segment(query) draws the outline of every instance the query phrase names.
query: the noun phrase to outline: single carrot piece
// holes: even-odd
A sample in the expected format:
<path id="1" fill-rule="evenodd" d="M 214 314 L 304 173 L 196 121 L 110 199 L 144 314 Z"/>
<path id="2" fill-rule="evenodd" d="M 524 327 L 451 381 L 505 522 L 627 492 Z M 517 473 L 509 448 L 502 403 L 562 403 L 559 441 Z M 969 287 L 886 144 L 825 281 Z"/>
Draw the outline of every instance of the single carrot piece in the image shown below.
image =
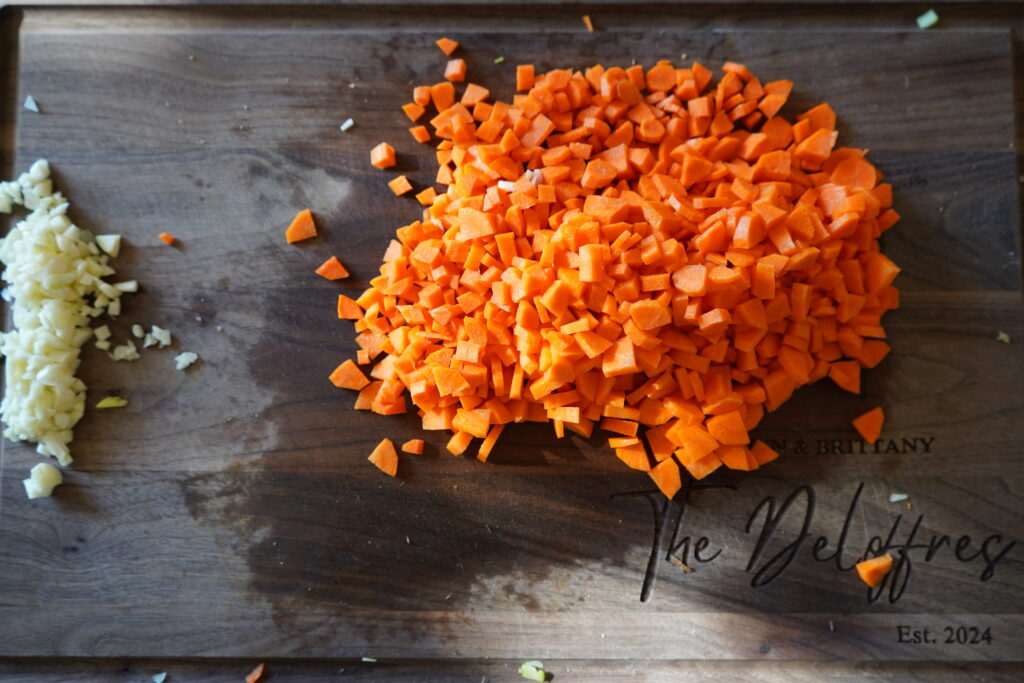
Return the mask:
<path id="1" fill-rule="evenodd" d="M 289 244 L 304 240 L 309 239 L 317 235 L 316 227 L 310 209 L 304 209 L 299 211 L 286 230 L 286 239 Z M 170 242 L 161 237 L 168 244 L 173 243 L 174 239 L 172 236 Z"/>
<path id="2" fill-rule="evenodd" d="M 467 83 L 466 87 L 460 100 L 461 104 L 467 107 L 471 107 L 476 105 L 485 100 L 489 97 L 490 93 L 488 89 L 473 83 Z"/>
<path id="3" fill-rule="evenodd" d="M 414 102 L 413 102 L 402 105 L 402 110 L 412 122 L 416 122 L 425 112 L 424 107 Z"/>
<path id="4" fill-rule="evenodd" d="M 666 498 L 671 499 L 678 492 L 682 485 L 679 467 L 673 459 L 665 459 L 652 468 L 647 472 Z"/>
<path id="5" fill-rule="evenodd" d="M 349 277 L 349 273 L 337 256 L 332 256 L 317 268 L 315 273 L 329 280 L 336 280 Z"/>
<path id="6" fill-rule="evenodd" d="M 877 407 L 872 409 L 852 420 L 852 424 L 864 440 L 869 443 L 874 443 L 879 438 L 884 422 L 884 415 L 882 407 Z"/>
<path id="7" fill-rule="evenodd" d="M 430 86 L 430 96 L 436 108 L 439 112 L 443 112 L 453 105 L 455 100 L 455 89 L 452 83 L 446 81 Z"/>
<path id="8" fill-rule="evenodd" d="M 410 454 L 422 454 L 424 450 L 424 441 L 421 439 L 413 439 L 405 442 L 401 447 L 401 451 Z"/>
<path id="9" fill-rule="evenodd" d="M 582 15 L 581 19 L 587 31 L 591 33 L 595 32 L 594 26 L 591 19 L 589 15 Z"/>
<path id="10" fill-rule="evenodd" d="M 250 673 L 246 675 L 245 679 L 246 683 L 257 683 L 263 675 L 264 671 L 264 663 L 259 663 Z"/>
<path id="11" fill-rule="evenodd" d="M 398 196 L 410 192 L 413 188 L 405 175 L 400 175 L 388 182 L 388 186 L 396 196 Z"/>
<path id="12" fill-rule="evenodd" d="M 382 142 L 371 150 L 370 157 L 372 166 L 383 169 L 394 166 L 396 162 L 395 150 L 387 143 Z"/>
<path id="13" fill-rule="evenodd" d="M 429 131 L 426 127 L 421 125 L 409 128 L 409 131 L 412 136 L 417 142 L 424 143 L 429 142 L 431 137 Z"/>
<path id="14" fill-rule="evenodd" d="M 375 447 L 368 459 L 372 463 L 383 472 L 392 477 L 397 476 L 398 457 L 393 444 L 390 439 L 385 438 Z"/>
<path id="15" fill-rule="evenodd" d="M 483 462 L 487 460 L 492 450 L 504 428 L 503 424 L 496 424 L 491 427 L 478 450 L 477 459 Z"/>
<path id="16" fill-rule="evenodd" d="M 356 301 L 342 294 L 338 294 L 337 308 L 338 318 L 343 319 L 358 320 L 363 317 L 363 310 Z"/>
<path id="17" fill-rule="evenodd" d="M 430 88 L 427 86 L 416 86 L 413 91 L 413 102 L 421 107 L 425 107 L 431 102 Z"/>
<path id="18" fill-rule="evenodd" d="M 464 82 L 467 69 L 465 61 L 461 59 L 453 59 L 447 63 L 444 75 L 447 80 L 454 82 Z"/>
<path id="19" fill-rule="evenodd" d="M 860 392 L 860 364 L 856 361 L 838 361 L 831 364 L 828 375 L 838 386 L 849 392 L 859 394 Z"/>
<path id="20" fill-rule="evenodd" d="M 423 205 L 429 206 L 433 203 L 437 196 L 436 190 L 432 187 L 428 187 L 416 194 L 416 199 Z"/>
<path id="21" fill-rule="evenodd" d="M 340 388 L 352 389 L 357 391 L 362 389 L 370 383 L 369 379 L 365 376 L 356 363 L 349 359 L 344 362 L 335 369 L 331 374 L 329 378 L 334 385 Z"/>
<path id="22" fill-rule="evenodd" d="M 457 41 L 444 37 L 443 37 L 434 42 L 442 51 L 446 56 L 450 56 L 457 48 L 459 44 Z"/>
<path id="23" fill-rule="evenodd" d="M 159 233 L 159 238 L 167 245 L 173 245 L 176 240 L 175 236 L 165 232 Z"/>
<path id="24" fill-rule="evenodd" d="M 516 69 L 516 90 L 521 91 L 528 90 L 533 87 L 534 81 L 534 65 L 519 65 Z"/>
<path id="25" fill-rule="evenodd" d="M 860 562 L 856 564 L 856 570 L 861 580 L 870 587 L 874 588 L 878 586 L 889 572 L 893 565 L 893 557 L 887 553 L 883 555 L 868 559 Z"/>
<path id="26" fill-rule="evenodd" d="M 751 455 L 755 458 L 756 462 L 759 466 L 775 460 L 780 455 L 776 451 L 762 441 L 758 440 L 754 444 L 750 449 Z"/>

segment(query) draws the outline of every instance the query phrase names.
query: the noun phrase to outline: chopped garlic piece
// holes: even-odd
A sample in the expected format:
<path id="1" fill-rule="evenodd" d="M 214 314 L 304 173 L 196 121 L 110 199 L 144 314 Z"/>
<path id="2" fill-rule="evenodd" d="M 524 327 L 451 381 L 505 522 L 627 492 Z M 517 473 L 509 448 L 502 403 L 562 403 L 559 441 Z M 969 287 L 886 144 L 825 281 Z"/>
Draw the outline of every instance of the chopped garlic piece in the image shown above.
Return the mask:
<path id="1" fill-rule="evenodd" d="M 497 187 L 502 190 L 506 192 L 510 192 L 514 191 L 515 184 L 513 181 L 503 180 L 499 180 L 497 183 Z"/>
<path id="2" fill-rule="evenodd" d="M 29 94 L 26 97 L 24 101 L 24 108 L 35 113 L 40 113 L 40 110 L 36 101 L 33 96 Z"/>
<path id="3" fill-rule="evenodd" d="M 101 234 L 94 237 L 99 248 L 112 257 L 117 257 L 120 251 L 122 239 L 121 235 L 115 234 Z"/>
<path id="4" fill-rule="evenodd" d="M 49 497 L 52 493 L 54 488 L 62 483 L 62 475 L 58 469 L 47 463 L 39 463 L 30 470 L 30 477 L 22 481 L 25 488 L 28 498 L 33 499 L 44 497 Z"/>
<path id="5" fill-rule="evenodd" d="M 895 503 L 904 501 L 909 498 L 908 494 L 900 493 L 892 493 L 889 497 L 889 503 Z"/>
<path id="6" fill-rule="evenodd" d="M 198 355 L 192 352 L 184 352 L 174 357 L 175 365 L 177 370 L 184 370 L 198 360 Z"/>
<path id="7" fill-rule="evenodd" d="M 341 131 L 345 132 L 351 129 L 354 125 L 354 121 L 351 117 L 342 122 L 339 127 Z"/>
<path id="8" fill-rule="evenodd" d="M 133 324 L 131 330 L 133 335 L 138 338 L 142 338 L 147 334 L 141 324 Z"/>
<path id="9" fill-rule="evenodd" d="M 109 340 L 99 340 L 95 342 L 95 346 L 100 349 L 105 351 L 111 349 L 111 344 Z"/>
<path id="10" fill-rule="evenodd" d="M 96 339 L 101 340 L 108 340 L 111 336 L 110 328 L 106 325 L 102 325 L 102 326 L 95 328 L 94 332 Z"/>
<path id="11" fill-rule="evenodd" d="M 143 340 L 143 348 L 149 348 L 158 344 L 158 342 L 155 337 L 151 334 L 147 333 Z"/>
<path id="12" fill-rule="evenodd" d="M 132 361 L 137 360 L 140 356 L 134 343 L 135 342 L 128 341 L 123 344 L 116 346 L 110 355 L 113 361 Z"/>
<path id="13" fill-rule="evenodd" d="M 165 683 L 167 676 L 167 672 L 160 672 L 162 673 L 155 674 L 152 678 L 153 683 Z"/>
<path id="14" fill-rule="evenodd" d="M 1009 334 L 1003 331 L 999 331 L 996 337 L 996 340 L 1006 344 L 1010 344 L 1012 340 Z"/>
<path id="15" fill-rule="evenodd" d="M 135 280 L 131 280 L 127 281 L 119 282 L 113 285 L 118 291 L 122 292 L 126 292 L 133 293 L 138 291 L 138 282 Z"/>
<path id="16" fill-rule="evenodd" d="M 119 408 L 128 405 L 128 400 L 122 397 L 114 396 L 107 396 L 98 402 L 95 407 L 99 409 Z"/>
<path id="17" fill-rule="evenodd" d="M 154 324 L 151 329 L 151 334 L 161 347 L 166 347 L 171 345 L 172 339 L 169 331 Z"/>
<path id="18" fill-rule="evenodd" d="M 528 680 L 541 682 L 546 680 L 546 673 L 542 662 L 534 660 L 523 662 L 518 671 L 521 677 Z"/>

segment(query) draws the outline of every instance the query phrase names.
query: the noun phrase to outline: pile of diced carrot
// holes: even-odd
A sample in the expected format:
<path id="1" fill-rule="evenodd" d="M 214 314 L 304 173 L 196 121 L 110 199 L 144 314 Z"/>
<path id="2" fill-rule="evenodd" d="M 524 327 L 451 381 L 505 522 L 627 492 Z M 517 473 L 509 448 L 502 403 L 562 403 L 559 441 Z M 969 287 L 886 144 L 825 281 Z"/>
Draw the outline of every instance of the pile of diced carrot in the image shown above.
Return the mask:
<path id="1" fill-rule="evenodd" d="M 681 487 L 681 467 L 698 480 L 721 466 L 750 471 L 778 456 L 770 447 L 749 437 L 766 412 L 776 410 L 800 386 L 828 377 L 844 390 L 859 393 L 861 367 L 875 367 L 889 352 L 880 318 L 900 302 L 892 282 L 900 270 L 879 250 L 878 237 L 899 219 L 891 207 L 891 188 L 859 149 L 837 148 L 836 113 L 823 103 L 789 121 L 779 115 L 794 84 L 784 79 L 762 84 L 744 65 L 726 62 L 719 81 L 699 62 L 681 69 L 664 60 L 648 69 L 593 66 L 585 71 L 555 70 L 536 76 L 531 65 L 516 68 L 518 93 L 511 103 L 490 100 L 487 88 L 467 82 L 460 97 L 452 82 L 465 79 L 465 61 L 453 60 L 442 83 L 417 88 L 405 111 L 415 123 L 432 106 L 440 194 L 431 187 L 416 195 L 426 206 L 422 219 L 399 228 L 370 287 L 357 300 L 339 296 L 338 317 L 355 320 L 359 362 L 346 361 L 331 377 L 335 384 L 360 391 L 354 407 L 387 415 L 407 412 L 407 393 L 427 430 L 451 430 L 447 450 L 459 456 L 479 437 L 478 459 L 486 461 L 506 423 L 548 420 L 560 438 L 568 431 L 587 437 L 598 427 L 624 464 L 648 474 L 669 498 Z M 375 166 L 394 165 L 395 151 L 386 144 L 374 151 Z M 367 379 L 360 368 L 376 361 Z M 412 135 L 428 141 L 419 125 Z"/>

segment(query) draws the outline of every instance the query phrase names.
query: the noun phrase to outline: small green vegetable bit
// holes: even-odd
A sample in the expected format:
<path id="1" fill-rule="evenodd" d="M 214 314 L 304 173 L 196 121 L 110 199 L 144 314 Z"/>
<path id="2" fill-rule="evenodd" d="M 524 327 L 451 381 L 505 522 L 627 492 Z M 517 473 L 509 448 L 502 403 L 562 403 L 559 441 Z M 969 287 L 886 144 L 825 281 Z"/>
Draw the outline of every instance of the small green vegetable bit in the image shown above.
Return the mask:
<path id="1" fill-rule="evenodd" d="M 100 409 L 117 408 L 123 407 L 128 404 L 128 400 L 122 397 L 114 396 L 107 396 L 101 400 L 96 404 L 96 408 Z"/>
<path id="2" fill-rule="evenodd" d="M 936 25 L 939 20 L 939 16 L 935 11 L 930 9 L 915 20 L 920 29 L 927 29 Z"/>

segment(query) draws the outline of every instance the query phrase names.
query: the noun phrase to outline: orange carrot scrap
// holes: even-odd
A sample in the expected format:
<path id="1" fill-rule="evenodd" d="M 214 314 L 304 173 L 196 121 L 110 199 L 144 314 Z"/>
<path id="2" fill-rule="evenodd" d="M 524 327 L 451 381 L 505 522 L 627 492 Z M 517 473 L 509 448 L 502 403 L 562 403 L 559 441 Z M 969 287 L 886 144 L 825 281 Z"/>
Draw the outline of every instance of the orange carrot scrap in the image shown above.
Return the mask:
<path id="1" fill-rule="evenodd" d="M 521 91 L 525 91 L 531 89 L 534 84 L 534 65 L 519 65 L 516 69 L 516 90 Z"/>
<path id="2" fill-rule="evenodd" d="M 264 663 L 260 663 L 248 674 L 246 675 L 245 679 L 246 683 L 257 683 L 263 675 L 264 671 Z"/>
<path id="3" fill-rule="evenodd" d="M 417 103 L 413 102 L 412 103 L 408 103 L 402 106 L 402 109 L 410 120 L 410 121 L 415 122 L 423 115 L 425 111 L 424 107 Z"/>
<path id="4" fill-rule="evenodd" d="M 432 187 L 428 187 L 415 195 L 417 200 L 424 205 L 429 206 L 433 203 L 437 196 L 436 190 Z"/>
<path id="5" fill-rule="evenodd" d="M 457 48 L 459 44 L 457 41 L 444 37 L 442 37 L 435 42 L 445 55 L 450 56 Z"/>
<path id="6" fill-rule="evenodd" d="M 395 477 L 397 473 L 398 457 L 393 444 L 390 439 L 385 438 L 375 447 L 368 459 L 372 463 L 382 471 L 390 476 Z"/>
<path id="7" fill-rule="evenodd" d="M 363 310 L 356 301 L 342 294 L 338 294 L 337 308 L 338 318 L 343 319 L 358 320 L 363 317 Z"/>
<path id="8" fill-rule="evenodd" d="M 835 112 L 824 103 L 790 121 L 779 115 L 794 86 L 784 79 L 762 84 L 745 65 L 729 62 L 719 80 L 702 64 L 567 69 L 537 73 L 532 64 L 516 67 L 516 94 L 510 103 L 492 99 L 489 89 L 469 82 L 457 101 L 454 81 L 466 78 L 465 61 L 453 58 L 445 68 L 446 80 L 414 89 L 410 119 L 432 102 L 438 113 L 424 126 L 411 129 L 417 139 L 437 138 L 438 185 L 417 193 L 424 216 L 398 229 L 369 288 L 355 300 L 339 296 L 337 316 L 355 321 L 358 363 L 338 370 L 337 381 L 360 386 L 355 408 L 391 415 L 418 409 L 424 430 L 449 430 L 448 452 L 460 456 L 481 438 L 477 459 L 487 460 L 507 423 L 550 421 L 557 435 L 603 431 L 623 466 L 646 472 L 668 498 L 681 489 L 683 475 L 700 480 L 722 467 L 747 472 L 769 464 L 780 454 L 752 436 L 766 413 L 778 409 L 799 388 L 827 377 L 844 390 L 859 393 L 862 369 L 876 366 L 890 352 L 881 318 L 900 304 L 894 281 L 900 269 L 879 250 L 878 237 L 900 217 L 891 208 L 892 190 L 861 150 L 839 147 Z M 881 428 L 881 411 L 854 421 L 866 440 Z M 394 165 L 394 150 L 382 144 L 372 157 L 376 165 Z M 375 362 L 368 379 L 358 368 Z"/>
<path id="9" fill-rule="evenodd" d="M 396 196 L 404 194 L 412 190 L 412 186 L 406 176 L 400 175 L 388 182 L 388 186 Z"/>
<path id="10" fill-rule="evenodd" d="M 356 390 L 360 390 L 370 383 L 368 379 L 359 368 L 350 358 L 344 362 L 333 371 L 330 376 L 330 380 L 336 387 Z"/>
<path id="11" fill-rule="evenodd" d="M 423 453 L 424 447 L 424 441 L 421 439 L 413 439 L 404 443 L 401 447 L 402 452 L 419 455 Z"/>
<path id="12" fill-rule="evenodd" d="M 337 256 L 332 256 L 318 267 L 315 272 L 328 280 L 336 280 L 349 277 L 349 273 Z"/>
<path id="13" fill-rule="evenodd" d="M 866 442 L 874 443 L 880 436 L 884 421 L 884 414 L 881 406 L 874 408 L 854 419 L 852 423 L 857 431 Z"/>
<path id="14" fill-rule="evenodd" d="M 454 82 L 460 82 L 464 81 L 467 69 L 465 61 L 461 59 L 452 59 L 447 63 L 444 75 L 447 80 Z"/>
<path id="15" fill-rule="evenodd" d="M 382 142 L 371 150 L 370 159 L 371 157 L 371 165 L 383 169 L 394 166 L 396 163 L 395 151 L 388 143 Z"/>
<path id="16" fill-rule="evenodd" d="M 862 581 L 872 588 L 878 586 L 891 569 L 893 565 L 893 560 L 892 556 L 888 554 L 887 554 L 865 560 L 856 564 L 856 570 Z"/>
<path id="17" fill-rule="evenodd" d="M 412 136 L 417 142 L 424 143 L 429 142 L 431 137 L 428 129 L 424 126 L 421 125 L 409 128 L 409 131 Z"/>
<path id="18" fill-rule="evenodd" d="M 169 245 L 173 245 L 176 240 L 175 236 L 165 232 L 160 232 L 159 237 L 165 244 Z"/>
<path id="19" fill-rule="evenodd" d="M 582 15 L 581 19 L 585 27 L 588 32 L 593 33 L 595 29 L 591 19 L 589 15 Z"/>
<path id="20" fill-rule="evenodd" d="M 286 239 L 288 243 L 292 243 L 308 239 L 317 235 L 316 228 L 310 209 L 302 209 L 294 218 L 286 231 Z M 174 239 L 171 235 L 169 241 L 162 236 L 160 237 L 168 244 L 173 243 Z"/>

